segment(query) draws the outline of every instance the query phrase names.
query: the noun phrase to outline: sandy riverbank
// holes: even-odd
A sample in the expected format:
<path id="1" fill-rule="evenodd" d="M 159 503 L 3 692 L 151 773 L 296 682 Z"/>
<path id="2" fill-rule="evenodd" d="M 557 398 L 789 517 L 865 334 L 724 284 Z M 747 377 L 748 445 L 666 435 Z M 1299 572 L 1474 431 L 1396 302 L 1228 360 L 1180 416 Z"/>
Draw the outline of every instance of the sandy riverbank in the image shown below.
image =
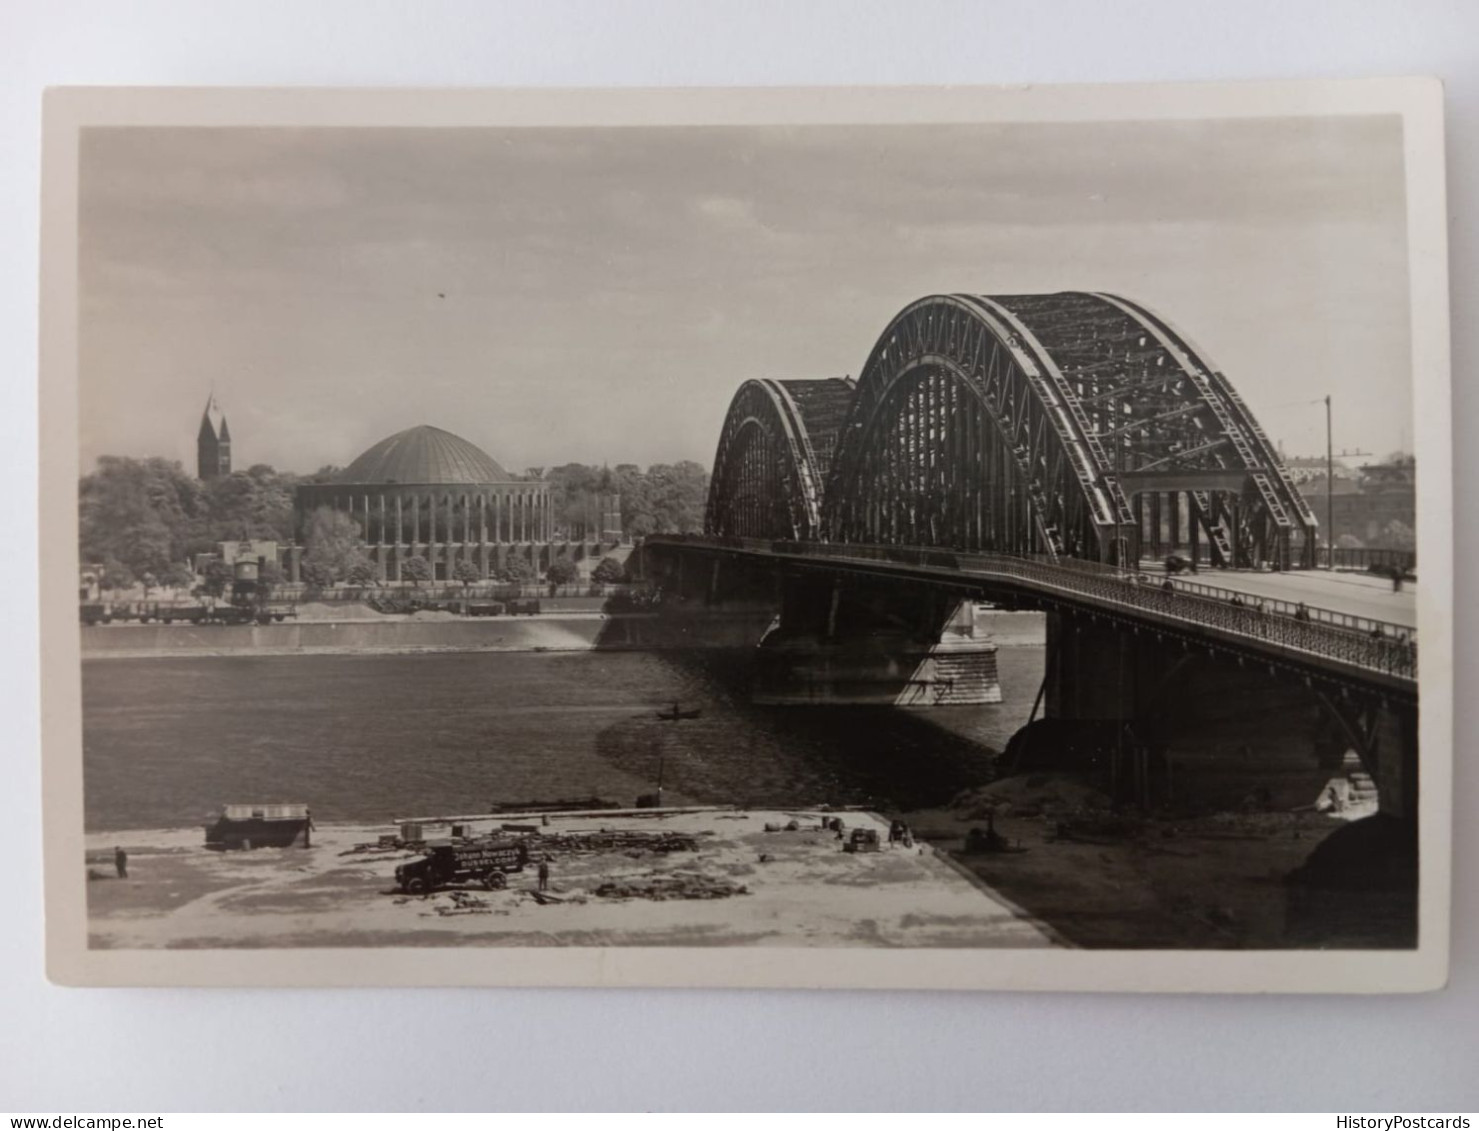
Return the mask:
<path id="1" fill-rule="evenodd" d="M 682 833 L 696 838 L 696 850 L 664 853 L 639 850 L 553 853 L 551 892 L 560 902 L 540 903 L 533 871 L 511 875 L 508 890 L 491 892 L 469 885 L 424 896 L 405 896 L 394 887 L 394 868 L 414 853 L 356 848 L 373 842 L 391 826 L 324 825 L 314 834 L 313 846 L 221 853 L 205 850 L 201 829 L 146 830 L 88 835 L 89 887 L 90 945 L 100 948 L 179 948 L 365 946 L 799 946 L 1012 947 L 1053 945 L 1052 936 L 927 845 L 854 855 L 821 826 L 822 812 L 704 810 L 555 816 L 545 828 L 550 834 L 617 829 Z M 606 883 L 637 886 L 687 873 L 738 891 L 721 899 L 614 898 L 596 893 Z M 868 825 L 886 841 L 887 823 L 872 814 L 839 813 L 848 826 Z M 119 844 L 129 852 L 129 878 L 112 878 L 111 852 Z"/>
<path id="2" fill-rule="evenodd" d="M 1387 844 L 1374 845 L 1364 835 L 1385 817 L 1351 820 L 1311 809 L 1161 813 L 1151 816 L 1110 808 L 1108 798 L 1083 782 L 1063 775 L 1029 774 L 1001 780 L 957 799 L 955 805 L 905 814 L 920 837 L 950 856 L 993 891 L 1025 909 L 1072 945 L 1088 948 L 1241 949 L 1411 948 L 1416 942 L 1415 859 L 1410 883 L 1401 860 Z M 1375 852 L 1321 887 L 1289 882 L 1332 837 L 1353 834 Z M 998 836 L 1018 852 L 968 851 L 968 832 L 986 829 L 989 810 Z"/>
<path id="3" fill-rule="evenodd" d="M 552 902 L 540 903 L 534 871 L 513 874 L 505 892 L 462 884 L 424 897 L 398 892 L 393 869 L 417 853 L 369 848 L 390 825 L 322 825 L 312 846 L 223 853 L 205 850 L 200 829 L 142 830 L 88 835 L 90 936 L 93 947 L 134 949 L 347 946 L 715 945 L 973 947 L 1068 945 L 1092 948 L 1240 949 L 1405 947 L 1414 941 L 1414 895 L 1381 883 L 1378 868 L 1338 890 L 1300 888 L 1287 880 L 1335 832 L 1358 825 L 1315 812 L 1200 815 L 1149 819 L 1098 810 L 1093 791 L 1055 781 L 1036 789 L 1012 778 L 988 788 L 1001 801 L 994 830 L 1019 852 L 970 852 L 966 833 L 986 823 L 978 805 L 906 813 L 919 839 L 914 849 L 887 848 L 876 854 L 846 854 L 816 810 L 700 810 L 554 816 L 540 835 L 618 830 L 690 834 L 697 849 L 666 854 L 638 849 L 552 853 Z M 734 893 L 711 899 L 614 898 L 599 892 L 607 884 L 637 887 L 687 878 Z M 887 822 L 876 815 L 845 811 L 845 823 L 876 828 L 886 843 Z M 112 849 L 119 844 L 129 852 L 129 879 L 113 879 Z M 477 820 L 473 832 L 531 818 Z"/>

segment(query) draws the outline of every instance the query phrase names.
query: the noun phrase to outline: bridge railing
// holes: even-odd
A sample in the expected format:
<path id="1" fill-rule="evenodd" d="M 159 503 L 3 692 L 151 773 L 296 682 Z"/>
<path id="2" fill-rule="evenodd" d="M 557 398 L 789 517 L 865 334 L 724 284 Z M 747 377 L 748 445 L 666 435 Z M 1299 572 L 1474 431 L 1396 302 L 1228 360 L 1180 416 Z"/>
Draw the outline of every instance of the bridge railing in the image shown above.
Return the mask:
<path id="1" fill-rule="evenodd" d="M 1017 577 L 1043 587 L 1096 597 L 1101 601 L 1254 638 L 1308 654 L 1336 660 L 1396 676 L 1417 678 L 1417 644 L 1401 626 L 1382 626 L 1374 622 L 1366 630 L 1330 620 L 1315 620 L 1314 611 L 1278 601 L 1279 609 L 1249 603 L 1242 595 L 1192 583 L 1168 582 L 1144 584 L 1134 575 L 1110 576 L 1089 574 L 1056 566 L 994 558 L 972 561 L 972 555 L 960 555 L 960 570 Z M 1331 617 L 1342 616 L 1327 610 L 1317 610 Z"/>
<path id="2" fill-rule="evenodd" d="M 1418 678 L 1416 633 L 1403 626 L 1283 601 L 1262 600 L 1237 591 L 1178 579 L 1154 582 L 1109 566 L 1078 560 L 960 552 L 933 548 L 781 541 L 731 537 L 693 539 L 753 552 L 828 557 L 841 560 L 876 561 L 961 573 L 990 575 L 1029 583 L 1036 588 L 1089 597 L 1106 604 L 1154 613 L 1164 618 L 1218 629 L 1317 657 L 1331 659 L 1402 678 Z"/>
<path id="3" fill-rule="evenodd" d="M 1333 551 L 1334 561 L 1333 566 L 1337 569 L 1377 571 L 1388 572 L 1394 568 L 1399 568 L 1406 574 L 1415 573 L 1417 568 L 1416 551 L 1368 547 L 1336 547 Z M 1332 549 L 1327 546 L 1320 546 L 1316 552 L 1318 562 L 1327 568 L 1331 566 Z"/>
<path id="4" fill-rule="evenodd" d="M 1264 612 L 1337 627 L 1369 635 L 1384 635 L 1396 639 L 1402 637 L 1415 641 L 1418 632 L 1412 627 L 1287 600 L 1260 595 L 1233 588 L 1189 579 L 1182 575 L 1171 578 L 1078 559 L 1060 559 L 1055 563 L 1041 554 L 1026 558 L 1053 567 L 1161 587 L 1169 580 L 1175 592 L 1195 595 L 1234 606 L 1244 604 L 1256 611 L 1261 607 Z"/>

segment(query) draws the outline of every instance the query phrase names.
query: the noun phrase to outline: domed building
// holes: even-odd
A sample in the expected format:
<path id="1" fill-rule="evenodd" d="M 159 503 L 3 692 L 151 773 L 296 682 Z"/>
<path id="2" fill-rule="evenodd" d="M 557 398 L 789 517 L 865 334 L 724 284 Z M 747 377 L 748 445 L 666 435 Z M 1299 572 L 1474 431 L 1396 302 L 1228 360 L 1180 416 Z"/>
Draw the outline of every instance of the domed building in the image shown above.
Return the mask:
<path id="1" fill-rule="evenodd" d="M 548 482 L 516 478 L 476 445 L 443 429 L 423 424 L 389 436 L 370 447 L 330 482 L 298 486 L 297 505 L 301 524 L 319 507 L 329 507 L 349 515 L 359 526 L 369 555 L 384 580 L 402 580 L 402 564 L 415 555 L 427 559 L 435 580 L 454 580 L 458 563 L 471 561 L 482 578 L 489 578 L 515 554 L 541 566 L 553 534 L 551 501 Z M 288 564 L 295 581 L 298 563 L 295 554 Z"/>

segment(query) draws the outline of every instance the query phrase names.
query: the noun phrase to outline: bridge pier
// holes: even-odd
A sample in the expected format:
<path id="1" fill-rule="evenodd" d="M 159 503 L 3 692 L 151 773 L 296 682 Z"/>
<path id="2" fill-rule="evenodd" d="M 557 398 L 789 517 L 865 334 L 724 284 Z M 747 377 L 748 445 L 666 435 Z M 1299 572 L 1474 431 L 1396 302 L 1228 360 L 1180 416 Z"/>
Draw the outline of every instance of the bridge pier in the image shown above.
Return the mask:
<path id="1" fill-rule="evenodd" d="M 1043 696 L 1045 723 L 1030 724 L 1013 739 L 1017 759 L 1036 745 L 1036 759 L 1044 757 L 1043 744 L 1065 744 L 1084 770 L 1097 770 L 1127 786 L 1130 795 L 1152 800 L 1170 790 L 1171 763 L 1180 749 L 1226 730 L 1229 718 L 1238 722 L 1248 745 L 1284 748 L 1296 744 L 1314 781 L 1338 768 L 1351 750 L 1377 785 L 1381 814 L 1414 823 L 1417 815 L 1417 706 L 1398 698 L 1328 680 L 1297 676 L 1284 669 L 1221 653 L 1149 628 L 1136 628 L 1113 618 L 1054 610 L 1047 617 L 1047 650 Z M 1166 778 L 1160 781 L 1126 780 L 1147 774 Z M 1245 756 L 1230 750 L 1224 756 L 1231 759 Z"/>
<path id="2" fill-rule="evenodd" d="M 897 591 L 852 580 L 807 574 L 783 579 L 779 622 L 759 645 L 754 701 L 782 705 L 889 705 L 909 707 L 961 706 L 998 703 L 1002 697 L 996 662 L 996 645 L 978 628 L 974 602 L 933 590 Z"/>

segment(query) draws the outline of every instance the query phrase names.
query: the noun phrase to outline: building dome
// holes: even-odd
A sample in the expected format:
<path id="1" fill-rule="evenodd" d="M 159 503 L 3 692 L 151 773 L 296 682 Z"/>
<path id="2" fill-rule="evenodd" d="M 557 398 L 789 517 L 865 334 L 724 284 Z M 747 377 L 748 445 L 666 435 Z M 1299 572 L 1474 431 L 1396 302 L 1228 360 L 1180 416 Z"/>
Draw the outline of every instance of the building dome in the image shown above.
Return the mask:
<path id="1" fill-rule="evenodd" d="M 336 483 L 360 485 L 385 484 L 490 484 L 510 481 L 512 477 L 488 454 L 463 438 L 436 427 L 420 425 L 392 435 L 373 445 L 351 463 L 336 479 Z"/>

